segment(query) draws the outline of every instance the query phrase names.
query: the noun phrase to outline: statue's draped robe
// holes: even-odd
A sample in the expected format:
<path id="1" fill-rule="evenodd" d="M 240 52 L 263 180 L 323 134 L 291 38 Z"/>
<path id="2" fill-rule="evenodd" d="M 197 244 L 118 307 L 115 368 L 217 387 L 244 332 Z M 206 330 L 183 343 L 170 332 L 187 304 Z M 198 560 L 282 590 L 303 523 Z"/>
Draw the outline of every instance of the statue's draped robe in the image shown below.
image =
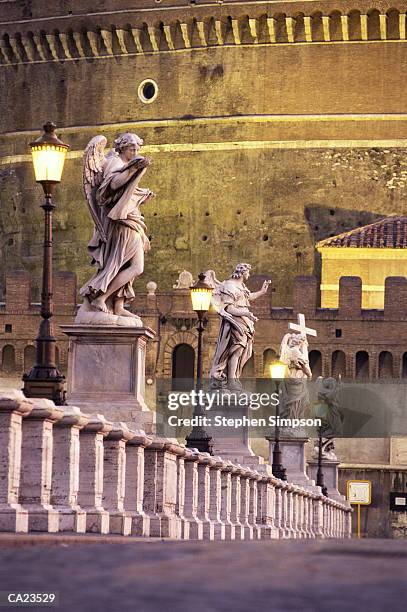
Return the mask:
<path id="1" fill-rule="evenodd" d="M 109 285 L 119 272 L 129 266 L 131 261 L 137 260 L 143 270 L 144 264 L 144 252 L 149 249 L 149 241 L 146 235 L 146 226 L 139 207 L 151 195 L 149 190 L 138 187 L 138 183 L 144 173 L 144 169 L 132 176 L 126 184 L 119 189 L 113 190 L 111 186 L 112 179 L 121 171 L 126 164 L 116 155 L 107 158 L 104 170 L 104 178 L 95 195 L 97 203 L 100 207 L 100 217 L 107 240 L 103 241 L 96 227 L 92 238 L 88 245 L 88 249 L 92 257 L 92 264 L 97 266 L 98 270 L 95 274 L 80 290 L 80 294 L 92 299 L 98 295 L 105 293 Z M 123 297 L 127 301 L 134 299 L 135 295 L 131 280 L 115 293 L 115 297 Z"/>
<path id="2" fill-rule="evenodd" d="M 253 322 L 246 316 L 241 316 L 231 315 L 228 311 L 228 306 L 241 307 L 246 309 L 250 307 L 249 299 L 250 291 L 245 285 L 239 285 L 231 279 L 229 279 L 220 284 L 216 290 L 217 296 L 220 300 L 222 308 L 219 312 L 222 319 L 213 363 L 210 374 L 211 378 L 222 381 L 227 381 L 227 369 L 228 363 L 234 353 L 242 351 L 237 366 L 236 378 L 240 377 L 243 367 L 250 358 L 253 350 L 253 343 L 254 327 Z"/>
<path id="3" fill-rule="evenodd" d="M 281 388 L 281 403 L 280 416 L 283 418 L 305 418 L 309 413 L 310 401 L 307 386 L 307 382 L 308 378 L 304 372 L 304 368 L 309 365 L 304 358 L 298 346 L 288 348 L 289 356 L 287 363 L 289 372 L 289 376 L 282 381 Z"/>

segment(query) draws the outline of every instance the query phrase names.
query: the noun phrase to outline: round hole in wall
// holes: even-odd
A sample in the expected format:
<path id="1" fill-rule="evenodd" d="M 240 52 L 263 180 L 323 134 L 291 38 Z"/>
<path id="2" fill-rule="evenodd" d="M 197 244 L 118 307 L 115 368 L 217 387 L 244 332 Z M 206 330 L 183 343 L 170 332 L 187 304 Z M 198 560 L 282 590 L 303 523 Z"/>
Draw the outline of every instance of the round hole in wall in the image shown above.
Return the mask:
<path id="1" fill-rule="evenodd" d="M 208 239 L 209 238 L 205 235 L 202 236 L 202 241 L 207 241 Z"/>
<path id="2" fill-rule="evenodd" d="M 138 94 L 139 98 L 142 102 L 147 104 L 153 102 L 157 98 L 158 92 L 158 86 L 156 82 L 151 79 L 146 79 L 141 82 L 138 88 Z"/>
<path id="3" fill-rule="evenodd" d="M 264 235 L 263 236 L 263 241 L 265 241 L 265 242 L 269 240 L 269 236 L 266 234 Z"/>

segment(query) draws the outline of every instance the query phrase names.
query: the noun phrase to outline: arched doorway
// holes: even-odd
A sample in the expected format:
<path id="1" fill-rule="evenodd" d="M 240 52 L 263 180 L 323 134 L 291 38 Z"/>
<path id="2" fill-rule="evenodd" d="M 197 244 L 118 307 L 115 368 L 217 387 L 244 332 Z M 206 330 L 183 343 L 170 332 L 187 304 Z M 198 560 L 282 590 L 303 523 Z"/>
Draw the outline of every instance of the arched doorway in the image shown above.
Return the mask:
<path id="1" fill-rule="evenodd" d="M 255 376 L 254 361 L 254 356 L 252 353 L 252 355 L 249 360 L 248 360 L 244 366 L 241 374 L 241 378 L 254 378 Z"/>
<path id="2" fill-rule="evenodd" d="M 333 377 L 346 376 L 346 357 L 345 353 L 341 350 L 337 350 L 333 352 L 332 357 L 331 371 Z"/>
<path id="3" fill-rule="evenodd" d="M 195 370 L 195 351 L 193 347 L 185 343 L 181 343 L 174 347 L 172 354 L 172 388 L 175 390 L 182 390 L 191 389 L 193 385 Z"/>
<path id="4" fill-rule="evenodd" d="M 28 373 L 35 364 L 36 351 L 34 346 L 30 345 L 29 345 L 25 347 L 24 352 L 24 372 Z"/>
<path id="5" fill-rule="evenodd" d="M 313 375 L 313 378 L 318 378 L 316 377 L 322 376 L 322 355 L 320 351 L 318 350 L 312 350 L 309 354 L 309 358 L 310 368 Z"/>
<path id="6" fill-rule="evenodd" d="M 2 369 L 6 372 L 11 372 L 15 370 L 15 348 L 11 345 L 4 345 L 2 352 Z"/>
<path id="7" fill-rule="evenodd" d="M 393 378 L 393 356 L 391 352 L 387 351 L 382 351 L 379 355 L 379 363 L 378 374 L 379 378 Z"/>
<path id="8" fill-rule="evenodd" d="M 356 354 L 356 360 L 355 377 L 358 379 L 365 379 L 369 378 L 369 354 L 365 351 L 358 351 Z"/>

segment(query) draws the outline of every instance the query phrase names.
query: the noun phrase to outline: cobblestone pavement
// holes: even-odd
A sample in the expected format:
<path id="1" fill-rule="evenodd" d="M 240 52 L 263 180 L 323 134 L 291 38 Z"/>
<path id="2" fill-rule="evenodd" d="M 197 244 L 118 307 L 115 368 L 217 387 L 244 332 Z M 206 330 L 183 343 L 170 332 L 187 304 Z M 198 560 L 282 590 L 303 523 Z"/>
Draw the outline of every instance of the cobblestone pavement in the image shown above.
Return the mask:
<path id="1" fill-rule="evenodd" d="M 181 611 L 190 612 L 325 611 L 329 612 L 349 610 L 398 612 L 406 609 L 407 591 L 407 540 L 363 540 L 235 542 L 182 542 L 113 537 L 13 536 L 1 535 L 0 540 L 0 590 L 48 591 L 57 590 L 60 595 L 59 611 L 123 612 L 166 612 Z"/>

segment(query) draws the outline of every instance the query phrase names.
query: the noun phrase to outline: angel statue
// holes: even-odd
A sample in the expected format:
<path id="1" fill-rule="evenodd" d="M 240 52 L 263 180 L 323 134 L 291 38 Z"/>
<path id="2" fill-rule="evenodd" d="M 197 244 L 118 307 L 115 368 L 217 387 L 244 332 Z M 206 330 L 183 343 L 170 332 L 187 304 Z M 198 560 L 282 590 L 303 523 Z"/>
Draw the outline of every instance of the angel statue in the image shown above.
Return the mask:
<path id="1" fill-rule="evenodd" d="M 85 149 L 83 167 L 83 186 L 87 202 L 94 224 L 93 235 L 87 247 L 96 270 L 94 276 L 79 290 L 84 300 L 76 319 L 76 323 L 111 324 L 134 326 L 142 326 L 141 319 L 125 308 L 125 304 L 134 299 L 135 295 L 132 285 L 134 279 L 141 275 L 144 269 L 144 254 L 150 247 L 143 215 L 141 214 L 140 206 L 156 195 L 151 191 L 138 185 L 151 162 L 150 158 L 139 155 L 143 140 L 133 133 L 123 133 L 114 140 L 114 150 L 105 155 L 106 137 L 99 135 L 92 138 Z"/>
<path id="2" fill-rule="evenodd" d="M 343 436 L 343 427 L 344 417 L 340 410 L 339 397 L 341 382 L 332 377 L 326 378 L 318 377 L 316 384 L 318 401 L 314 405 L 313 409 L 315 417 L 321 419 L 322 423 L 321 427 L 322 445 L 322 459 L 337 461 L 337 457 L 335 453 L 335 445 L 334 438 Z M 318 459 L 319 441 L 315 440 L 314 446 L 313 457 Z"/>
<path id="3" fill-rule="evenodd" d="M 250 307 L 251 302 L 267 293 L 271 280 L 264 281 L 261 290 L 251 293 L 245 284 L 250 275 L 251 265 L 246 263 L 239 263 L 227 281 L 219 282 L 211 269 L 205 273 L 206 281 L 214 287 L 212 302 L 221 318 L 221 322 L 217 344 L 210 374 L 212 381 L 212 388 L 224 388 L 230 391 L 242 391 L 242 386 L 239 380 L 244 366 L 251 356 L 253 351 L 254 324 L 258 318 L 251 312 Z"/>
<path id="4" fill-rule="evenodd" d="M 306 381 L 312 379 L 312 374 L 309 363 L 308 356 L 308 343 L 305 335 L 295 333 L 287 333 L 283 338 L 280 350 L 280 360 L 287 365 L 288 375 L 282 382 L 281 387 L 281 404 L 280 416 L 284 418 L 298 419 L 303 418 L 308 413 L 310 403 Z"/>

